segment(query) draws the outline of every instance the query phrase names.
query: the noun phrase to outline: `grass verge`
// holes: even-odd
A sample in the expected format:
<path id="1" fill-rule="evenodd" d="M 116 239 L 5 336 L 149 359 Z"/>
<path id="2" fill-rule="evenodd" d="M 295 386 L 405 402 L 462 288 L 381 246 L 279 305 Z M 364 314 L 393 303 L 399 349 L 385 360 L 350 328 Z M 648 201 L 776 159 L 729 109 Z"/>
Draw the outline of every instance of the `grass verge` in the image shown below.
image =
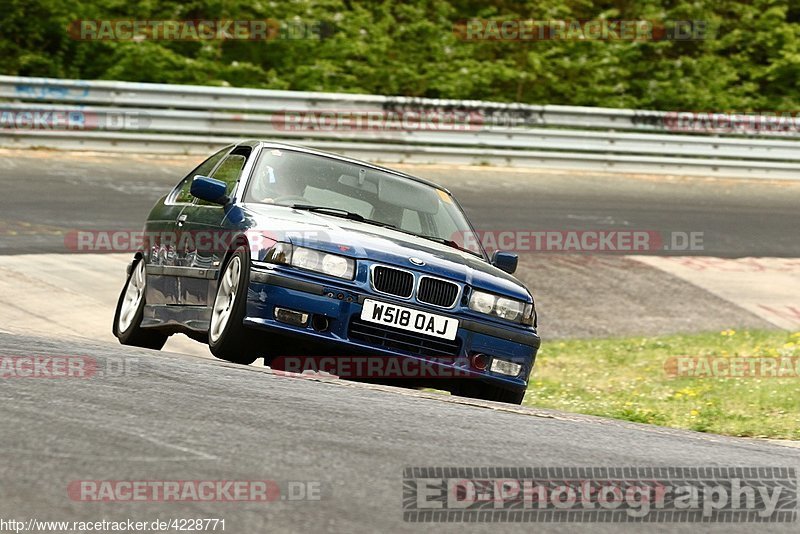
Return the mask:
<path id="1" fill-rule="evenodd" d="M 663 426 L 729 435 L 800 440 L 800 332 L 752 331 L 727 330 L 706 334 L 543 342 L 523 404 Z"/>

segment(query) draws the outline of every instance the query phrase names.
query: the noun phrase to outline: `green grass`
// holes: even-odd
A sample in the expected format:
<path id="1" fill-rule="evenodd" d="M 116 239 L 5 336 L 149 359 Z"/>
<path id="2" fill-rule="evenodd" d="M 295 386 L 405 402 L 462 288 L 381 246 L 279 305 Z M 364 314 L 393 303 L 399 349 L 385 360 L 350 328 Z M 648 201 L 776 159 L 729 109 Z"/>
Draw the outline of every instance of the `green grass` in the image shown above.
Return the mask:
<path id="1" fill-rule="evenodd" d="M 736 436 L 765 437 L 800 440 L 800 376 L 727 378 L 711 377 L 671 377 L 664 365 L 672 357 L 687 356 L 714 357 L 800 357 L 800 333 L 726 330 L 707 334 L 543 342 L 523 404 L 671 427 Z"/>

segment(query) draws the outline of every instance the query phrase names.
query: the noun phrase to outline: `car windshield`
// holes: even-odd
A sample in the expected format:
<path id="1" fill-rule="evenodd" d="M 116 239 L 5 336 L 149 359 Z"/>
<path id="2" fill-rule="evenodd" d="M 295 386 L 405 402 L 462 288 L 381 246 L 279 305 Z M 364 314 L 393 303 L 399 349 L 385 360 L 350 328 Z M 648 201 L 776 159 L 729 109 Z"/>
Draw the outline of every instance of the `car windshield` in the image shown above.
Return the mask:
<path id="1" fill-rule="evenodd" d="M 443 190 L 415 180 L 355 163 L 318 155 L 282 149 L 264 149 L 261 154 L 249 181 L 244 201 L 315 210 L 335 216 L 344 216 L 367 223 L 385 225 L 402 232 L 418 235 L 459 248 L 483 258 L 483 254 L 465 216 L 450 194 Z"/>

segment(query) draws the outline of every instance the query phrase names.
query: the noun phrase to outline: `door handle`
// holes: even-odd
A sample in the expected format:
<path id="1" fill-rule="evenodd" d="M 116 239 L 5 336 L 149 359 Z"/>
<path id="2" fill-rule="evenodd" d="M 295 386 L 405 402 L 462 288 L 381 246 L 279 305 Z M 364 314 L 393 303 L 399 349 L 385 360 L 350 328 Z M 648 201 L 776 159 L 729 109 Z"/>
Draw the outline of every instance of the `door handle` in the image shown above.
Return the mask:
<path id="1" fill-rule="evenodd" d="M 183 214 L 181 214 L 177 219 L 177 224 L 178 226 L 182 226 L 186 221 L 187 219 L 187 215 Z"/>

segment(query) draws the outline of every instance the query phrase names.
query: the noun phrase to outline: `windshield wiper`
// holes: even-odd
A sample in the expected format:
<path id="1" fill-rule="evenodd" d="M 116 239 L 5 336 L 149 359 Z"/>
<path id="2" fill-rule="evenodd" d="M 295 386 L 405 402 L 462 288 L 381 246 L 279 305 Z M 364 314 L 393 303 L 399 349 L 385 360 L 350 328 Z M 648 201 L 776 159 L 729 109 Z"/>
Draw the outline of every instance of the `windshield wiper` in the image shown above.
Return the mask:
<path id="1" fill-rule="evenodd" d="M 396 229 L 394 225 L 371 219 L 369 219 L 357 213 L 343 209 L 331 207 L 311 205 L 297 204 L 290 206 L 294 209 L 324 213 L 329 215 L 341 217 L 346 219 L 389 228 Z"/>
<path id="2" fill-rule="evenodd" d="M 422 234 L 398 228 L 393 228 L 400 232 L 436 242 L 476 256 L 484 260 L 483 255 L 477 252 L 461 246 L 456 241 L 436 236 Z"/>

